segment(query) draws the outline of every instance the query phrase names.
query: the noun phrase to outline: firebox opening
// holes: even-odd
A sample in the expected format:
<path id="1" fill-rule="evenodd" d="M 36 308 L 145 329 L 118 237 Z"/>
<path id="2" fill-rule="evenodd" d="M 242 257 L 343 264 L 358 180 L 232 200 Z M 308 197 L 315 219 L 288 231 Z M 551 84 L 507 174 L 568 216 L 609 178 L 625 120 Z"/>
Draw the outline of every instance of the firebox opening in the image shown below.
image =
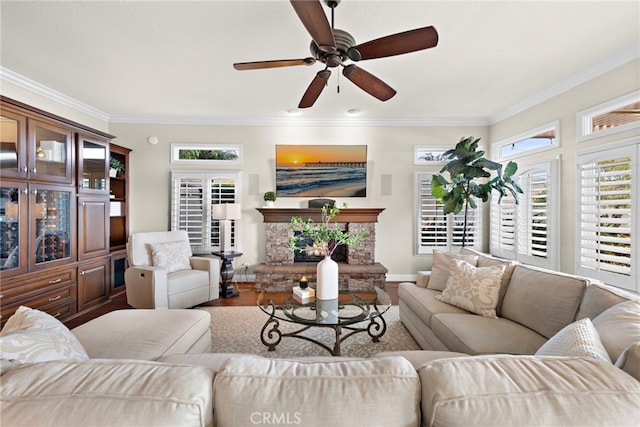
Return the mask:
<path id="1" fill-rule="evenodd" d="M 307 250 L 299 252 L 298 251 L 294 252 L 294 263 L 307 262 L 319 262 L 324 258 L 324 254 L 314 248 L 313 241 L 310 237 L 304 235 L 299 231 L 295 231 L 295 237 L 298 239 L 297 246 L 303 248 L 307 248 Z M 347 246 L 340 244 L 334 251 L 331 257 L 334 261 L 341 263 L 347 263 Z"/>

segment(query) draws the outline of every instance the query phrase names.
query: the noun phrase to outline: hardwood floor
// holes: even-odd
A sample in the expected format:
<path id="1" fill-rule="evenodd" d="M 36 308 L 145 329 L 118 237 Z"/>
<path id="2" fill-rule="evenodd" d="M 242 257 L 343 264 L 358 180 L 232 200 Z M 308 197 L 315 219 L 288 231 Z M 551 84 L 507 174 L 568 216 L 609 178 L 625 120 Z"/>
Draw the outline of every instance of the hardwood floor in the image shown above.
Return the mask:
<path id="1" fill-rule="evenodd" d="M 133 308 L 126 303 L 126 295 L 124 292 L 115 296 L 108 302 L 88 312 L 78 316 L 65 322 L 66 326 L 71 329 L 109 312 L 117 310 Z M 235 284 L 239 292 L 239 296 L 226 299 L 221 298 L 208 302 L 203 306 L 251 306 L 256 305 L 258 294 L 255 289 L 255 284 L 252 282 L 240 282 Z M 386 292 L 391 298 L 393 304 L 398 305 L 398 282 L 386 282 L 385 287 Z M 289 295 L 289 293 L 283 292 L 272 293 L 274 300 L 280 299 Z"/>

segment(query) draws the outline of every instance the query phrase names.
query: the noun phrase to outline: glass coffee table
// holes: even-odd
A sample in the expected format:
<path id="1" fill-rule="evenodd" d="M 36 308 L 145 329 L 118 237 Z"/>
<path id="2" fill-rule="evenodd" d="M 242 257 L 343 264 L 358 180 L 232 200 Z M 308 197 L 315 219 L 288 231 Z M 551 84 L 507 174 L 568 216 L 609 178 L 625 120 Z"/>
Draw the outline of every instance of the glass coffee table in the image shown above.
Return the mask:
<path id="1" fill-rule="evenodd" d="M 309 341 L 325 349 L 333 356 L 341 356 L 341 343 L 355 334 L 366 331 L 375 343 L 386 333 L 386 324 L 383 315 L 391 307 L 391 300 L 388 294 L 379 288 L 375 288 L 375 292 L 340 292 L 338 300 L 317 300 L 304 304 L 297 301 L 292 295 L 285 298 L 281 304 L 275 304 L 269 293 L 263 292 L 258 296 L 257 305 L 262 311 L 269 316 L 261 331 L 261 341 L 271 351 L 275 351 L 276 347 L 281 341 L 283 337 L 297 338 Z M 311 337 L 301 334 L 306 330 L 317 327 L 326 328 L 332 328 L 335 332 L 335 342 L 332 347 Z M 280 328 L 281 321 L 299 325 L 299 328 L 291 332 L 283 332 Z"/>

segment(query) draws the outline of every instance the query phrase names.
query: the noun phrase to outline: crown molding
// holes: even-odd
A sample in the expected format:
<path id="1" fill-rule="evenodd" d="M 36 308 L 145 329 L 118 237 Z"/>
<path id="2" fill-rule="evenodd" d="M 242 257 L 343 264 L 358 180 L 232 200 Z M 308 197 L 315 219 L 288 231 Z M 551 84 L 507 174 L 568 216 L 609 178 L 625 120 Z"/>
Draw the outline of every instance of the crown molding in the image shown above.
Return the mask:
<path id="1" fill-rule="evenodd" d="M 592 65 L 571 76 L 564 80 L 560 81 L 509 107 L 488 118 L 489 126 L 513 116 L 574 88 L 636 59 L 640 58 L 640 43 L 636 43 L 628 48 Z"/>
<path id="2" fill-rule="evenodd" d="M 32 93 L 46 98 L 65 106 L 105 122 L 109 122 L 109 114 L 97 109 L 66 95 L 8 69 L 4 67 L 0 66 L 0 82 L 6 82 L 14 85 Z"/>

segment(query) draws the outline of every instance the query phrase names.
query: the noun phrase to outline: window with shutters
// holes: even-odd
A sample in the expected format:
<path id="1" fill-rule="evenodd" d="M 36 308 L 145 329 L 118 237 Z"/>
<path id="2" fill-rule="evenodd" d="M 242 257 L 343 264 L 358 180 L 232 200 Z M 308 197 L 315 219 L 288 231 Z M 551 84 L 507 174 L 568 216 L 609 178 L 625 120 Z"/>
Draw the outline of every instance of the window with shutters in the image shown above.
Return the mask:
<path id="1" fill-rule="evenodd" d="M 518 200 L 518 205 L 512 196 L 504 197 L 498 205 L 496 196 L 492 198 L 491 204 L 490 225 L 491 230 L 490 245 L 492 254 L 547 268 L 556 269 L 559 264 L 559 241 L 557 225 L 559 217 L 558 200 L 558 159 L 534 164 L 521 164 L 517 178 L 523 191 Z"/>
<path id="2" fill-rule="evenodd" d="M 219 220 L 212 219 L 212 205 L 220 203 L 236 203 L 239 198 L 240 191 L 239 184 L 241 175 L 237 172 L 216 172 L 212 171 L 202 172 L 180 171 L 172 171 L 171 230 L 186 230 L 189 236 L 193 252 L 203 254 L 219 250 L 220 244 Z M 231 224 L 232 232 L 231 237 L 232 247 L 236 248 L 238 231 L 236 221 L 232 220 Z"/>
<path id="3" fill-rule="evenodd" d="M 638 160 L 640 145 L 637 141 L 630 145 L 584 154 L 578 155 L 578 188 L 579 214 L 577 224 L 577 273 L 596 278 L 610 284 L 637 291 L 639 287 L 638 268 L 639 261 L 638 248 L 638 188 L 640 181 L 638 170 Z"/>
<path id="4" fill-rule="evenodd" d="M 442 206 L 431 193 L 431 181 L 433 173 L 417 172 L 415 176 L 415 191 L 416 197 L 415 224 L 416 254 L 431 254 L 434 248 L 444 251 L 457 251 L 462 245 L 462 240 L 464 224 L 464 210 L 458 214 L 445 215 Z M 481 245 L 481 208 L 468 210 L 467 233 L 465 246 L 479 249 Z"/>

